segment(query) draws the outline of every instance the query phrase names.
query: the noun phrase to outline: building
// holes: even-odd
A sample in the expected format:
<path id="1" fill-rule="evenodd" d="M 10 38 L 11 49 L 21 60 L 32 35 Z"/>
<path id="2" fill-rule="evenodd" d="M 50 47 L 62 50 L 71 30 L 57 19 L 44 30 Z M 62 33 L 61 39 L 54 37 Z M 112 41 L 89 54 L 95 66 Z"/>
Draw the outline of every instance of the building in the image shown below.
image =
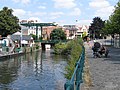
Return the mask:
<path id="1" fill-rule="evenodd" d="M 88 28 L 89 30 L 88 26 L 84 25 L 80 26 L 76 25 L 64 25 L 63 28 L 66 34 L 67 38 L 68 39 L 72 39 L 76 37 L 77 36 L 83 37 L 83 33 L 85 35 L 88 35 Z"/>
<path id="2" fill-rule="evenodd" d="M 86 36 L 88 35 L 88 31 L 89 27 L 85 25 L 81 25 L 83 26 L 77 26 L 78 30 L 77 29 L 76 36 L 77 36 L 83 37 L 83 33 L 85 37 Z"/>
<path id="3" fill-rule="evenodd" d="M 27 35 L 22 35 L 22 33 L 21 32 L 17 32 L 13 34 L 8 36 L 17 46 L 18 47 L 22 46 L 20 45 L 25 46 L 33 46 L 34 45 L 34 41 L 32 37 L 33 36 Z"/>
<path id="4" fill-rule="evenodd" d="M 59 28 L 63 28 L 61 29 L 65 32 L 67 39 L 73 39 L 77 36 L 84 37 L 82 36 L 88 35 L 88 27 L 85 25 L 80 26 L 76 25 L 66 25 L 60 26 L 56 25 L 58 26 L 46 26 L 42 27 L 42 31 L 40 26 L 39 28 L 38 26 L 38 31 L 37 35 L 39 35 L 36 37 L 41 38 L 43 39 L 41 40 L 49 40 L 50 38 L 50 34 L 54 29 Z M 36 35 L 36 27 L 34 26 L 29 27 L 21 26 L 22 31 L 21 29 L 23 35 L 28 35 L 32 34 Z M 28 20 L 23 20 L 20 22 L 25 23 L 23 22 L 27 23 L 25 22 L 30 23 L 32 22 L 33 24 L 33 22 L 36 23 L 38 22 L 36 20 L 32 21 L 34 20 L 26 21 Z"/>
<path id="5" fill-rule="evenodd" d="M 39 35 L 36 37 L 41 38 L 44 40 L 46 40 L 50 39 L 50 35 L 51 31 L 55 29 L 57 26 L 54 25 L 50 23 L 41 23 L 40 24 L 42 24 L 42 26 L 38 25 L 37 32 L 36 31 L 36 26 L 24 27 L 26 26 L 21 26 L 21 30 L 23 35 L 28 35 L 32 34 L 35 35 Z M 33 24 L 33 23 L 37 24 L 38 23 L 39 24 L 40 23 L 36 21 L 37 20 L 32 20 L 26 21 L 28 20 L 22 20 L 21 23 L 29 23 Z"/>
<path id="6" fill-rule="evenodd" d="M 43 27 L 42 36 L 44 41 L 45 40 L 49 40 L 50 38 L 50 33 L 55 29 L 59 27 L 55 26 L 46 26 L 48 27 Z"/>
<path id="7" fill-rule="evenodd" d="M 71 39 L 75 38 L 76 34 L 76 33 L 78 29 L 76 26 L 77 25 L 64 25 L 63 28 L 64 32 L 65 31 L 67 38 L 67 39 Z"/>
<path id="8" fill-rule="evenodd" d="M 21 30 L 23 35 L 30 35 L 31 34 L 36 35 L 36 27 L 32 26 L 34 27 L 26 27 L 21 25 Z M 38 31 L 37 35 L 39 35 L 36 37 L 40 38 L 41 36 L 41 29 L 42 28 L 38 27 Z"/>

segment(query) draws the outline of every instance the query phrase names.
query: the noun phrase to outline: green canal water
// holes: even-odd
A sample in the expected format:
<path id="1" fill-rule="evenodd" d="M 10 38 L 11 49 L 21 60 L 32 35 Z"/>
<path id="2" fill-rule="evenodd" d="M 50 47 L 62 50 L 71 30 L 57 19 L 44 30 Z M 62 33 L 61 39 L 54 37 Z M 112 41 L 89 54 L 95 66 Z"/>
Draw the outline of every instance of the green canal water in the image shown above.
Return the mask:
<path id="1" fill-rule="evenodd" d="M 64 56 L 55 55 L 51 53 L 53 51 L 51 50 L 45 50 L 47 51 L 42 51 L 31 53 L 16 57 L 12 58 L 8 60 L 1 60 L 0 63 L 0 90 L 64 90 L 64 84 L 66 81 L 65 77 L 64 76 L 64 69 L 67 63 L 66 64 L 66 59 L 68 59 Z"/>

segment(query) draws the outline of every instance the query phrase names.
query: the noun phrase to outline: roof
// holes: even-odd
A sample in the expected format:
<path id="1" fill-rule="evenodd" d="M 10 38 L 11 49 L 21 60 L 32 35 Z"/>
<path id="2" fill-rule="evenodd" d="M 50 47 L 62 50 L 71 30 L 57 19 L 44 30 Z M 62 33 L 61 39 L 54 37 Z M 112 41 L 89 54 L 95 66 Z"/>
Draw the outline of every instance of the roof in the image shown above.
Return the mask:
<path id="1" fill-rule="evenodd" d="M 12 35 L 21 35 L 21 32 L 16 32 Z"/>
<path id="2" fill-rule="evenodd" d="M 76 26 L 77 25 L 64 25 L 63 27 L 66 29 L 70 30 L 74 30 L 74 31 L 78 30 Z"/>
<path id="3" fill-rule="evenodd" d="M 65 25 L 62 27 L 76 27 L 76 25 Z"/>
<path id="4" fill-rule="evenodd" d="M 21 36 L 19 35 L 11 35 L 11 39 L 14 41 L 17 40 L 21 40 Z M 32 36 L 26 35 L 22 35 L 22 40 L 27 40 L 28 41 L 32 39 Z"/>

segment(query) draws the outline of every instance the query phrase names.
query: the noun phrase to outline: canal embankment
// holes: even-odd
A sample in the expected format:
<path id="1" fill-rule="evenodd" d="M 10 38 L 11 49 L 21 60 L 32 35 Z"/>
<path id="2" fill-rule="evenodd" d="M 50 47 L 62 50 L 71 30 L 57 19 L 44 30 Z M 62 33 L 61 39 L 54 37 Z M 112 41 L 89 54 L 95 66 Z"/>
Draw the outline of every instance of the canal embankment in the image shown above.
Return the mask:
<path id="1" fill-rule="evenodd" d="M 0 60 L 3 59 L 7 59 L 21 55 L 28 53 L 29 53 L 41 50 L 41 48 L 37 46 L 38 47 L 28 47 L 16 48 L 14 52 L 11 53 L 7 52 L 0 52 Z"/>

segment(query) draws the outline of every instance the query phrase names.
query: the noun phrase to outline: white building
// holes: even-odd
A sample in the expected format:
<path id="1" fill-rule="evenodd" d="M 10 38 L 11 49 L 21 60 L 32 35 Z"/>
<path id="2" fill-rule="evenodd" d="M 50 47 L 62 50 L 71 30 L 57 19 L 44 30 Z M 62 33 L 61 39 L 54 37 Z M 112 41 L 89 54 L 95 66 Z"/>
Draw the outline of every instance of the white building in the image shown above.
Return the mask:
<path id="1" fill-rule="evenodd" d="M 81 38 L 83 34 L 89 35 L 88 34 L 88 28 L 89 30 L 88 26 L 84 25 L 80 26 L 76 25 L 64 25 L 63 28 L 65 31 L 67 38 L 68 39 L 72 39 L 76 37 L 77 36 L 81 36 Z"/>
<path id="2" fill-rule="evenodd" d="M 32 34 L 36 35 L 36 28 L 37 27 L 33 26 L 28 27 L 20 25 L 21 26 L 21 30 L 23 35 L 28 35 Z M 19 22 L 22 23 L 30 23 L 28 22 L 33 23 L 38 23 L 37 20 L 23 20 Z M 39 38 L 41 35 L 41 28 L 39 26 L 38 29 L 37 35 L 39 35 L 37 37 Z"/>
<path id="3" fill-rule="evenodd" d="M 35 26 L 29 27 L 21 26 L 21 30 L 23 35 L 28 35 L 32 34 L 36 35 L 36 27 Z M 38 38 L 41 36 L 41 29 L 42 28 L 38 27 L 38 34 L 37 32 Z"/>
<path id="4" fill-rule="evenodd" d="M 81 36 L 81 38 L 83 34 L 89 35 L 88 34 L 88 28 L 89 30 L 88 26 L 84 25 L 80 26 L 77 26 L 78 29 L 76 33 L 76 36 Z"/>

